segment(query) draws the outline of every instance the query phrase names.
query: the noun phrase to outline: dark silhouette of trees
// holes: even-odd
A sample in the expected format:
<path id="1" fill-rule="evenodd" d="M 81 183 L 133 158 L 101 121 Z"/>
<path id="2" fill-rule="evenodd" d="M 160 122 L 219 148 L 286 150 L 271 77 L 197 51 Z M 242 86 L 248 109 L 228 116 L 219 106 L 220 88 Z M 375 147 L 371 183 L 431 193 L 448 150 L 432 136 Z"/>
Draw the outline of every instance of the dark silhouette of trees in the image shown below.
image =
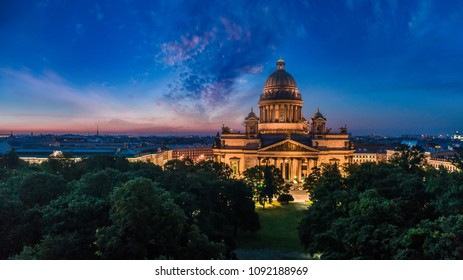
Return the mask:
<path id="1" fill-rule="evenodd" d="M 150 163 L 131 163 L 122 158 L 99 156 L 77 161 L 64 157 L 51 158 L 41 165 L 20 164 L 14 168 L 1 167 L 0 180 L 0 258 L 25 259 L 211 259 L 230 258 L 235 247 L 235 240 L 238 230 L 255 230 L 259 228 L 258 216 L 254 208 L 251 189 L 241 181 L 231 178 L 231 169 L 226 165 L 212 162 L 170 161 L 164 170 Z"/>
<path id="2" fill-rule="evenodd" d="M 99 249 L 98 254 L 104 258 L 117 259 L 154 259 L 162 257 L 173 258 L 221 258 L 221 244 L 209 242 L 206 236 L 200 234 L 196 228 L 190 226 L 183 211 L 174 201 L 168 192 L 159 188 L 157 184 L 148 179 L 138 178 L 127 182 L 115 189 L 111 196 L 110 219 L 112 223 L 110 226 L 98 229 L 96 243 Z M 205 251 L 191 255 L 192 236 L 203 245 Z M 204 252 L 208 252 L 211 254 L 204 257 Z"/>
<path id="3" fill-rule="evenodd" d="M 252 188 L 253 192 L 254 200 L 258 201 L 264 208 L 266 203 L 272 203 L 273 199 L 277 196 L 283 193 L 284 184 L 284 180 L 279 169 L 272 165 L 262 165 L 249 168 L 244 172 L 244 181 Z"/>
<path id="4" fill-rule="evenodd" d="M 306 185 L 313 203 L 309 208 L 299 227 L 300 238 L 306 250 L 314 256 L 326 259 L 461 259 L 463 255 L 463 244 L 462 239 L 463 225 L 461 217 L 463 209 L 463 176 L 461 171 L 450 173 L 443 169 L 435 170 L 426 166 L 423 156 L 419 148 L 413 149 L 401 147 L 389 163 L 367 163 L 346 168 L 343 175 L 336 165 L 322 167 L 319 176 Z"/>

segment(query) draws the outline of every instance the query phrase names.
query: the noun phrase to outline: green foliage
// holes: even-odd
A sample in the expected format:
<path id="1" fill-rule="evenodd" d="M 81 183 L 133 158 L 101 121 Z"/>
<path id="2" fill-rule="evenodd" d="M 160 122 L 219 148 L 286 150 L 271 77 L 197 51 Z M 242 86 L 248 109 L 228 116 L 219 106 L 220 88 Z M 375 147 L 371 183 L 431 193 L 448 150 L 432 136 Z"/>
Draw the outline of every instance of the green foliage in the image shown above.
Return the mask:
<path id="1" fill-rule="evenodd" d="M 171 161 L 166 164 L 164 174 L 160 181 L 160 186 L 171 193 L 175 201 L 184 211 L 189 223 L 194 223 L 210 240 L 218 243 L 223 241 L 226 246 L 225 257 L 230 257 L 232 251 L 235 247 L 235 239 L 238 229 L 246 231 L 256 231 L 259 227 L 258 217 L 255 211 L 255 206 L 252 200 L 252 189 L 239 180 L 231 179 L 231 170 L 227 165 L 208 162 L 201 162 L 195 165 L 193 162 L 187 159 L 182 161 L 178 160 Z"/>
<path id="2" fill-rule="evenodd" d="M 25 163 L 21 160 L 20 160 L 18 155 L 17 154 L 14 150 L 12 150 L 5 155 L 0 155 L 0 169 L 4 168 L 9 169 L 16 169 L 20 167 L 25 165 Z"/>
<path id="3" fill-rule="evenodd" d="M 309 208 L 299 227 L 299 235 L 305 249 L 312 255 L 318 254 L 325 259 L 459 259 L 463 257 L 463 243 L 461 239 L 463 227 L 461 217 L 463 213 L 463 177 L 461 172 L 449 173 L 443 169 L 439 170 L 428 169 L 423 163 L 423 158 L 418 149 L 403 149 L 388 163 L 368 163 L 349 167 L 343 177 L 336 166 L 325 166 L 316 180 L 307 186 L 313 203 Z"/>
<path id="4" fill-rule="evenodd" d="M 410 173 L 422 172 L 425 166 L 427 166 L 427 162 L 425 158 L 424 151 L 423 147 L 417 146 L 410 147 L 406 145 L 402 144 L 396 148 L 395 153 L 390 160 L 390 163 L 397 166 Z"/>
<path id="5" fill-rule="evenodd" d="M 294 201 L 294 199 L 292 195 L 288 193 L 284 193 L 279 195 L 277 200 L 280 204 L 285 205 L 290 204 L 288 203 Z"/>
<path id="6" fill-rule="evenodd" d="M 160 166 L 145 162 L 136 162 L 130 164 L 130 169 L 126 174 L 130 179 L 134 179 L 138 177 L 141 177 L 153 180 L 157 180 L 158 178 L 162 176 L 163 171 L 161 167 Z"/>
<path id="7" fill-rule="evenodd" d="M 180 242 L 179 238 L 181 232 L 185 231 L 185 226 L 186 218 L 183 212 L 173 201 L 168 193 L 156 187 L 158 185 L 147 179 L 136 179 L 127 182 L 120 187 L 116 188 L 111 197 L 111 201 L 110 218 L 113 224 L 111 226 L 100 229 L 97 234 L 97 245 L 102 251 L 102 255 L 108 258 L 151 259 L 171 253 L 170 249 Z M 178 249 L 174 249 L 172 253 L 175 255 Z"/>
<path id="8" fill-rule="evenodd" d="M 174 202 L 169 193 L 157 187 L 158 185 L 150 180 L 140 178 L 129 181 L 120 187 L 116 188 L 111 196 L 110 218 L 113 224 L 98 230 L 96 244 L 100 248 L 102 257 L 113 259 L 153 259 L 161 257 L 177 258 L 194 257 L 187 254 L 191 252 L 191 243 L 190 234 L 197 240 L 206 251 L 213 254 L 208 257 L 220 258 L 220 253 L 213 249 L 221 248 L 217 244 L 209 243 L 205 237 L 198 233 L 196 229 L 192 230 L 186 222 L 186 217 L 182 209 Z"/>
<path id="9" fill-rule="evenodd" d="M 244 173 L 244 181 L 253 189 L 254 200 L 259 202 L 263 206 L 265 206 L 265 203 L 272 203 L 274 197 L 278 195 L 283 192 L 284 184 L 284 180 L 279 169 L 272 165 L 266 165 L 264 166 L 257 166 L 247 169 Z"/>
<path id="10" fill-rule="evenodd" d="M 50 158 L 41 164 L 43 170 L 51 174 L 60 175 L 68 182 L 73 180 L 77 180 L 85 173 L 84 166 L 81 162 L 75 162 L 73 159 L 64 157 L 53 157 L 55 158 Z"/>
<path id="11" fill-rule="evenodd" d="M 85 172 L 89 172 L 102 170 L 106 168 L 110 168 L 115 169 L 122 172 L 126 172 L 130 170 L 130 164 L 128 160 L 124 158 L 120 157 L 108 156 L 102 155 L 93 156 L 82 160 L 80 164 L 82 164 Z"/>
<path id="12" fill-rule="evenodd" d="M 50 159 L 41 165 L 20 165 L 15 169 L 1 167 L 0 180 L 0 258 L 25 259 L 192 259 L 218 259 L 231 257 L 237 230 L 252 231 L 259 229 L 258 218 L 252 198 L 252 191 L 244 182 L 231 178 L 231 169 L 224 164 L 204 161 L 197 164 L 189 160 L 168 162 L 165 172 L 158 166 L 148 163 L 131 163 L 121 158 L 98 156 L 75 162 L 64 157 Z"/>
<path id="13" fill-rule="evenodd" d="M 20 250 L 22 248 L 21 239 L 18 235 L 20 226 L 23 221 L 23 215 L 26 208 L 13 188 L 9 185 L 0 183 L 0 258 L 4 259 Z"/>
<path id="14" fill-rule="evenodd" d="M 28 174 L 21 178 L 16 187 L 19 194 L 19 197 L 24 204 L 29 207 L 33 207 L 36 203 L 40 206 L 45 205 L 51 201 L 67 191 L 65 187 L 65 183 L 64 179 L 60 176 L 55 175 L 44 172 L 33 172 Z"/>

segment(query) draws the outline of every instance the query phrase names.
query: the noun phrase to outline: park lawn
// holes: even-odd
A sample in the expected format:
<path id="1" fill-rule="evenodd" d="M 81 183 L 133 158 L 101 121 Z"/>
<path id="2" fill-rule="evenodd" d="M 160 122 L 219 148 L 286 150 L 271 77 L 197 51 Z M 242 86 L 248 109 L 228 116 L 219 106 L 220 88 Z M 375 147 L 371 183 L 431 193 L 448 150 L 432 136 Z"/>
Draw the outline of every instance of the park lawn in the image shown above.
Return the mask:
<path id="1" fill-rule="evenodd" d="M 304 258 L 303 249 L 299 240 L 297 227 L 307 208 L 307 204 L 303 202 L 294 202 L 281 207 L 277 202 L 273 205 L 266 205 L 265 209 L 260 206 L 256 206 L 256 212 L 258 212 L 261 229 L 253 233 L 245 232 L 239 234 L 237 242 L 238 251 L 236 251 L 238 258 L 243 259 L 295 259 Z"/>

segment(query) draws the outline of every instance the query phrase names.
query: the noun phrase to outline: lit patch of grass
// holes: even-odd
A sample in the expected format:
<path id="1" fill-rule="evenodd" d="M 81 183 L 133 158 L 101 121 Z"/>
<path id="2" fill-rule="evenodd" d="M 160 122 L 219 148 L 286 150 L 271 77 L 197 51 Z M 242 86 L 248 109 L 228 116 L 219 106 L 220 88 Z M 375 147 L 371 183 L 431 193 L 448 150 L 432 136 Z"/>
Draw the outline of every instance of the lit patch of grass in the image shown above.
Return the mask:
<path id="1" fill-rule="evenodd" d="M 282 206 L 277 203 L 271 205 L 267 204 L 264 209 L 261 205 L 256 205 L 256 210 L 259 215 L 261 229 L 254 233 L 240 233 L 238 237 L 238 257 L 244 258 L 273 259 L 290 259 L 301 258 L 300 255 L 303 255 L 303 250 L 299 240 L 297 228 L 307 208 L 307 203 L 302 202 L 300 203 L 292 203 Z"/>

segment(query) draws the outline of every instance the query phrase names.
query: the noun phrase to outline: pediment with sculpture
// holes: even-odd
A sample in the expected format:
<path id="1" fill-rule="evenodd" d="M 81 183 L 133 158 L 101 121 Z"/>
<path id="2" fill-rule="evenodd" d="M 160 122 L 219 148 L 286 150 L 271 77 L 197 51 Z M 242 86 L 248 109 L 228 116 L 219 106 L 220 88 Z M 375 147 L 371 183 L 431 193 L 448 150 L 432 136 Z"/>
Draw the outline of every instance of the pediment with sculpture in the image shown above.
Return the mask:
<path id="1" fill-rule="evenodd" d="M 293 152 L 318 152 L 318 150 L 296 142 L 291 140 L 285 140 L 285 141 L 271 145 L 262 149 L 259 150 L 262 151 L 267 151 L 272 152 L 276 151 Z"/>

